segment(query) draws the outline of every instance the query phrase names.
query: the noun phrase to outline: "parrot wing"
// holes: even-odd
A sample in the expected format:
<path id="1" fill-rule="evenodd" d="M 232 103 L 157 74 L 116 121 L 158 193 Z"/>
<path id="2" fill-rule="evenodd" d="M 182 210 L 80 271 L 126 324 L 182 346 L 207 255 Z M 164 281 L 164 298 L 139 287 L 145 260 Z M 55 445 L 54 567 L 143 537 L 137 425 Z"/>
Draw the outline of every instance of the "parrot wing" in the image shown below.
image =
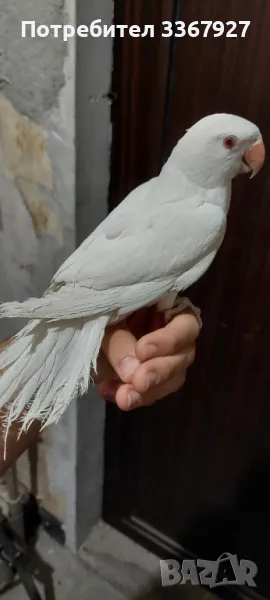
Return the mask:
<path id="1" fill-rule="evenodd" d="M 224 237 L 226 226 L 226 215 L 218 205 L 199 201 L 199 197 L 184 201 L 173 206 L 163 205 L 145 215 L 143 219 L 138 215 L 123 211 L 104 221 L 98 229 L 98 235 L 93 235 L 76 251 L 59 271 L 50 288 L 41 299 L 30 299 L 23 303 L 7 303 L 0 306 L 0 316 L 20 316 L 30 318 L 44 318 L 53 320 L 94 316 L 116 312 L 118 317 L 133 312 L 141 307 L 155 303 L 171 291 L 181 291 L 199 279 L 211 263 Z"/>
<path id="2" fill-rule="evenodd" d="M 98 228 L 98 235 L 91 235 L 59 270 L 53 279 L 53 283 L 69 283 L 78 284 L 89 289 L 102 290 L 107 290 L 113 287 L 126 287 L 144 282 L 159 281 L 165 278 L 174 280 L 188 271 L 205 256 L 217 250 L 224 236 L 226 225 L 226 216 L 221 208 L 215 204 L 201 203 L 195 200 L 182 202 L 173 206 L 161 205 L 150 211 L 143 216 L 129 212 L 112 213 Z"/>

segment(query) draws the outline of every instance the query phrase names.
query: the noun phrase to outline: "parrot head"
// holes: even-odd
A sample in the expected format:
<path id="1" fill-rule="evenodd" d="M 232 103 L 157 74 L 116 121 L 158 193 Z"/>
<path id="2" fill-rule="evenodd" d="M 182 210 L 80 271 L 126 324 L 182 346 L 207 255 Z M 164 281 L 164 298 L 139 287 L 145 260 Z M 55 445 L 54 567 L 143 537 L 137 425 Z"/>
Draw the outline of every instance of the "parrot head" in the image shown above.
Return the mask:
<path id="1" fill-rule="evenodd" d="M 173 166 L 181 169 L 189 179 L 205 187 L 216 187 L 227 184 L 238 174 L 250 173 L 252 178 L 260 171 L 265 159 L 265 149 L 260 131 L 256 125 L 245 119 L 238 116 L 227 114 L 215 114 L 203 118 L 190 128 L 178 143 L 171 156 Z"/>

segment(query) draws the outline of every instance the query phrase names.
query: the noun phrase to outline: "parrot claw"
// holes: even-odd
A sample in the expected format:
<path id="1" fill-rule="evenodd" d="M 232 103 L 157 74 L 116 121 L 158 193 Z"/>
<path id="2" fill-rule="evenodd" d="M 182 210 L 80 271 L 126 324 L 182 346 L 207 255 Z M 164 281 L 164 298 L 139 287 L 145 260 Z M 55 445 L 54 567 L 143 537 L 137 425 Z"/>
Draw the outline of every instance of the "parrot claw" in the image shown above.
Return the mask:
<path id="1" fill-rule="evenodd" d="M 188 308 L 191 309 L 195 316 L 199 324 L 199 325 L 201 329 L 203 324 L 202 321 L 201 316 L 201 312 L 199 308 L 194 306 L 190 300 L 186 297 L 177 296 L 177 297 L 174 304 L 172 308 L 164 311 L 164 315 L 166 323 L 170 322 L 176 315 L 180 314 L 185 310 Z"/>

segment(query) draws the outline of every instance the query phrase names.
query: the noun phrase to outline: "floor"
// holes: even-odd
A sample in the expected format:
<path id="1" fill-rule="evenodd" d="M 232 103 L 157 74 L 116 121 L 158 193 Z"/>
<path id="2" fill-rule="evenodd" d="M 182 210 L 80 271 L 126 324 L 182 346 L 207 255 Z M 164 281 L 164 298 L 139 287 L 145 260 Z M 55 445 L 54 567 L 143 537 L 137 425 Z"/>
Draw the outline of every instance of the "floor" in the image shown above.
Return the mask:
<path id="1" fill-rule="evenodd" d="M 37 550 L 47 565 L 46 572 L 47 585 L 45 590 L 43 585 L 38 584 L 43 600 L 103 600 L 217 600 L 215 596 L 200 588 L 188 586 L 181 586 L 166 588 L 161 587 L 159 564 L 158 558 L 140 547 L 118 532 L 101 522 L 94 529 L 77 555 L 73 556 L 65 549 L 52 540 L 45 532 L 41 532 Z M 2 594 L 3 600 L 27 600 L 27 595 L 20 584 Z M 48 581 L 52 575 L 53 586 Z"/>

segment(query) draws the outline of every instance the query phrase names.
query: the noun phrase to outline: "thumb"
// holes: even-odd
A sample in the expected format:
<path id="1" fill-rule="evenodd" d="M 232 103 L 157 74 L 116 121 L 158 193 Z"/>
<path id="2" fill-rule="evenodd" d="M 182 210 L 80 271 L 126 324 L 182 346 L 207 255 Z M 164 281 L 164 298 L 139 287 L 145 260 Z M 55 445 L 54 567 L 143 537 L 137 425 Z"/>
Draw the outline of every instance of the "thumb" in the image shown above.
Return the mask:
<path id="1" fill-rule="evenodd" d="M 119 325 L 107 328 L 103 341 L 102 346 L 103 351 L 108 361 L 122 382 L 126 383 L 131 381 L 133 373 L 140 363 L 136 356 L 136 349 L 137 339 L 131 332 L 125 322 L 121 322 Z"/>

